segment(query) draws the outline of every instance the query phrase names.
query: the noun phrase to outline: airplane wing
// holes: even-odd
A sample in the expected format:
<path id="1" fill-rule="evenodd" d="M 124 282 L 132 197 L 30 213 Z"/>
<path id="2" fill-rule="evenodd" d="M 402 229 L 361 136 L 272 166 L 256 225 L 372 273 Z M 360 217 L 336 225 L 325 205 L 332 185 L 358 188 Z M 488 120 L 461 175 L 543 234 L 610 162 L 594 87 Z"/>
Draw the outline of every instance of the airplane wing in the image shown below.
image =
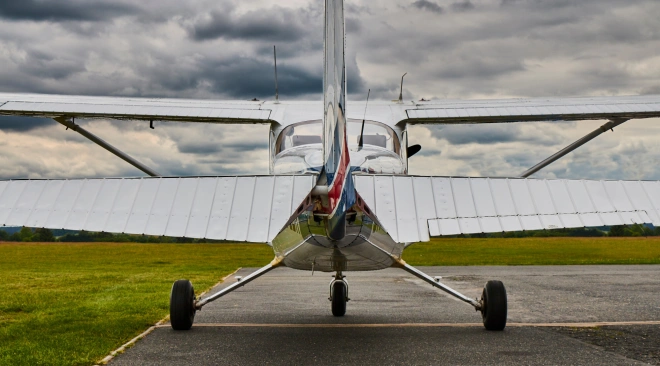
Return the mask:
<path id="1" fill-rule="evenodd" d="M 287 223 L 294 212 L 300 212 L 311 204 L 310 194 L 317 177 L 313 175 L 294 175 L 290 176 L 257 176 L 223 177 L 83 179 L 73 180 L 22 180 L 0 181 L 0 225 L 123 233 L 267 243 L 271 241 Z"/>
<path id="2" fill-rule="evenodd" d="M 405 243 L 429 241 L 431 236 L 568 228 L 639 224 L 660 225 L 660 181 L 612 181 L 494 178 L 471 178 L 371 175 L 354 176 L 357 192 L 395 241 Z"/>
<path id="3" fill-rule="evenodd" d="M 443 124 L 466 123 L 492 123 L 513 122 L 595 120 L 612 119 L 635 119 L 660 117 L 660 95 L 649 95 L 647 96 L 625 96 L 570 98 L 536 98 L 491 100 L 420 102 L 411 108 L 405 108 L 408 119 L 401 122 L 411 124 L 426 124 L 439 123 Z"/>
<path id="4" fill-rule="evenodd" d="M 78 118 L 97 118 L 143 120 L 176 121 L 218 123 L 265 123 L 269 122 L 271 110 L 262 108 L 264 103 L 257 101 L 220 101 L 177 99 L 98 97 L 59 95 L 27 94 L 10 94 L 0 93 L 0 115 L 6 115 L 40 117 L 54 118 L 63 116 Z"/>

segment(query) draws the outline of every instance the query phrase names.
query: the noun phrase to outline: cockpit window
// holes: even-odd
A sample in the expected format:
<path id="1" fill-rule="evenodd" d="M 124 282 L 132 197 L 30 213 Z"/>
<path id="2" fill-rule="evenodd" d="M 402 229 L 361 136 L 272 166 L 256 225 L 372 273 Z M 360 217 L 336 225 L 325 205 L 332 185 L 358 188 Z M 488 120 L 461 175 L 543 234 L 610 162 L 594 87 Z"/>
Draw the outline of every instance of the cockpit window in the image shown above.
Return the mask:
<path id="1" fill-rule="evenodd" d="M 288 126 L 279 135 L 276 145 L 276 154 L 288 149 L 305 145 L 322 144 L 322 138 L 323 130 L 322 121 L 319 120 L 315 121 L 304 122 Z M 393 130 L 389 127 L 380 123 L 366 120 L 364 128 L 364 143 L 365 147 L 371 146 L 389 150 L 399 155 L 400 150 L 400 146 L 398 138 Z M 361 131 L 362 120 L 347 120 L 347 139 L 349 148 L 357 147 Z"/>
<path id="2" fill-rule="evenodd" d="M 319 121 L 304 122 L 288 126 L 281 132 L 278 138 L 277 143 L 276 153 L 298 146 L 316 144 L 322 144 L 322 123 L 319 119 Z"/>
<path id="3" fill-rule="evenodd" d="M 399 155 L 400 146 L 398 138 L 393 130 L 389 127 L 381 123 L 370 121 L 365 121 L 364 129 L 363 142 L 366 148 L 369 145 L 378 147 L 392 151 Z M 362 122 L 361 120 L 349 120 L 347 127 L 347 140 L 350 147 L 358 147 L 360 135 L 361 134 Z"/>

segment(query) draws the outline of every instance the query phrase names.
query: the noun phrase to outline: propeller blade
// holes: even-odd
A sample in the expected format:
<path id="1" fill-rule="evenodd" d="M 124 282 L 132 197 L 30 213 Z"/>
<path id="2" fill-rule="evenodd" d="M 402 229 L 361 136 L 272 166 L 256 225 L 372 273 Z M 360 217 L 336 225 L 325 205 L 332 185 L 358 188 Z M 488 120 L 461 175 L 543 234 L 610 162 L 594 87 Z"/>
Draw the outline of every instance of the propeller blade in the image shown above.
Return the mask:
<path id="1" fill-rule="evenodd" d="M 421 149 L 422 148 L 421 145 L 417 144 L 410 146 L 407 149 L 407 157 L 409 158 L 418 153 Z"/>

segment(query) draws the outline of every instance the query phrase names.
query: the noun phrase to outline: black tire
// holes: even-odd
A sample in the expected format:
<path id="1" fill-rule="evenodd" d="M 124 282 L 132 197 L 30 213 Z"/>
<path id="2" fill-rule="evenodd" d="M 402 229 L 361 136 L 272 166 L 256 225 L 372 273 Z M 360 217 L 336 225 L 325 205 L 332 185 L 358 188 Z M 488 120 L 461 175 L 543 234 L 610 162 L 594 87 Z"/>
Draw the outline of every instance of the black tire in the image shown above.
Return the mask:
<path id="1" fill-rule="evenodd" d="M 505 287 L 501 281 L 495 281 L 488 281 L 484 288 L 482 295 L 483 306 L 481 311 L 484 325 L 487 330 L 496 331 L 501 331 L 505 328 L 507 319 L 507 299 Z"/>
<path id="2" fill-rule="evenodd" d="M 170 299 L 170 319 L 171 325 L 174 330 L 188 330 L 192 327 L 196 311 L 194 304 L 195 300 L 194 289 L 190 281 L 186 280 L 177 280 L 172 287 Z"/>
<path id="3" fill-rule="evenodd" d="M 347 294 L 347 289 L 346 284 L 342 281 L 337 281 L 333 283 L 332 311 L 333 315 L 337 317 L 344 316 L 346 312 Z"/>

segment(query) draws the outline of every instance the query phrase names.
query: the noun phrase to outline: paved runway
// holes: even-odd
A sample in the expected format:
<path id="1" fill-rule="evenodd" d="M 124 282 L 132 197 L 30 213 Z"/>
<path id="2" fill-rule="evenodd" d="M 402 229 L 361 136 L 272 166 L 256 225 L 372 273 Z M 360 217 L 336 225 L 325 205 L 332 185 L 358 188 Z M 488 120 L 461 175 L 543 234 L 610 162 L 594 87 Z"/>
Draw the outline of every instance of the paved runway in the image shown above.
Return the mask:
<path id="1" fill-rule="evenodd" d="M 488 332 L 480 325 L 481 317 L 472 308 L 398 269 L 360 273 L 347 273 L 350 288 L 347 315 L 342 318 L 332 317 L 328 297 L 330 274 L 303 272 L 284 268 L 275 270 L 240 289 L 206 306 L 198 313 L 192 331 L 176 332 L 167 326 L 160 327 L 112 361 L 110 365 L 249 365 L 253 364 L 388 365 L 412 364 L 487 365 L 556 365 L 560 364 L 629 365 L 660 364 L 660 354 L 656 347 L 660 342 L 660 266 L 535 266 L 531 267 L 426 267 L 421 269 L 432 275 L 443 276 L 442 281 L 469 296 L 478 297 L 485 282 L 490 279 L 501 279 L 507 288 L 509 303 L 508 325 L 504 332 Z M 586 322 L 642 322 L 642 325 L 623 325 L 586 329 L 548 327 L 549 323 L 582 323 Z M 255 269 L 243 269 L 236 275 L 245 275 Z M 236 280 L 231 276 L 222 287 Z"/>

